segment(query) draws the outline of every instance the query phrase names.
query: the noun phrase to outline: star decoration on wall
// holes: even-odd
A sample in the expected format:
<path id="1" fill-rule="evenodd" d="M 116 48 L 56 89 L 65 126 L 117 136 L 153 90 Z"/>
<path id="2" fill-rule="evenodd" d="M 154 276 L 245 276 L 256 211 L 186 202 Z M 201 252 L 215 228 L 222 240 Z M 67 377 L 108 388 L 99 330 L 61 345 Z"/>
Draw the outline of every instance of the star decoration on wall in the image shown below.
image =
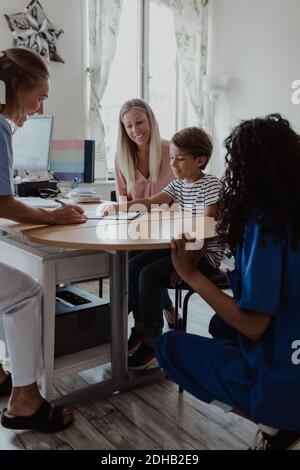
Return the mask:
<path id="1" fill-rule="evenodd" d="M 52 61 L 64 63 L 64 61 L 57 52 L 56 47 L 56 41 L 60 38 L 64 31 L 53 24 L 47 17 L 40 3 L 36 0 L 32 0 L 28 5 L 24 12 L 17 13 L 10 15 L 3 15 L 5 16 L 13 36 L 13 43 L 14 47 L 25 47 L 31 49 L 39 54 L 48 61 Z"/>

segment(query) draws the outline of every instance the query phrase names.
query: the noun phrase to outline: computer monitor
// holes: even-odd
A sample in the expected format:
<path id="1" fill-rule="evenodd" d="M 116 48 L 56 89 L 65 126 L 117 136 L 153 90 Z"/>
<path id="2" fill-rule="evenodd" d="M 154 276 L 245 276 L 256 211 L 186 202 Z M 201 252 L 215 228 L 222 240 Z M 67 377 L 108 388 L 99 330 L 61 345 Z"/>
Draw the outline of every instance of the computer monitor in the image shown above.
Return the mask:
<path id="1" fill-rule="evenodd" d="M 18 170 L 35 171 L 48 170 L 49 166 L 52 143 L 53 117 L 52 115 L 37 115 L 28 118 L 23 127 L 18 129 L 13 136 L 13 163 L 14 169 Z"/>

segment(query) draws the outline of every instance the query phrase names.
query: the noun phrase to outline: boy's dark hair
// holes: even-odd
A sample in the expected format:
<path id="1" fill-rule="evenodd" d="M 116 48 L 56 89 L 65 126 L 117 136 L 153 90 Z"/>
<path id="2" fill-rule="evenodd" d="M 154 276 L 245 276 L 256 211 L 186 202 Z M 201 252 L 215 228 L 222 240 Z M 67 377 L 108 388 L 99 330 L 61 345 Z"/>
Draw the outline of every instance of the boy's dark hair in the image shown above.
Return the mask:
<path id="1" fill-rule="evenodd" d="M 213 150 L 213 143 L 211 138 L 202 128 L 194 127 L 189 127 L 177 132 L 172 138 L 171 142 L 184 153 L 192 155 L 193 157 L 206 156 L 207 158 L 206 162 L 201 166 L 202 171 L 205 168 L 211 157 Z"/>
<path id="2" fill-rule="evenodd" d="M 226 168 L 217 213 L 217 232 L 228 245 L 231 253 L 242 243 L 245 225 L 250 216 L 255 215 L 262 228 L 262 233 L 272 232 L 277 239 L 285 237 L 287 233 L 287 228 L 290 224 L 293 233 L 292 248 L 296 249 L 300 234 L 300 187 L 299 183 L 300 167 L 300 136 L 292 130 L 288 121 L 284 119 L 278 114 L 272 114 L 265 117 L 244 121 L 236 127 L 225 141 L 227 152 L 225 159 Z"/>

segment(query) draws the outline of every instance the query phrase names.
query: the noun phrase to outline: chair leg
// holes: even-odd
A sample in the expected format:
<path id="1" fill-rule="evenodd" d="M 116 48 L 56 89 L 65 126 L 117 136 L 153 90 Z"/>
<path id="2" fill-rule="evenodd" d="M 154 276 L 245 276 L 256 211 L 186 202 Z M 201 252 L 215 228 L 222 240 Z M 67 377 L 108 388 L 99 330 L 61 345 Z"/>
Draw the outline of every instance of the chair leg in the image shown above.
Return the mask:
<path id="1" fill-rule="evenodd" d="M 190 291 L 185 295 L 183 303 L 183 312 L 182 310 L 183 318 L 183 324 L 182 328 L 185 333 L 186 331 L 187 323 L 187 319 L 188 303 L 191 296 L 193 295 L 194 291 Z M 179 388 L 179 393 L 183 393 L 183 389 L 180 385 Z"/>
<path id="2" fill-rule="evenodd" d="M 182 306 L 182 291 L 183 290 L 179 289 L 178 302 L 179 305 L 178 305 L 180 309 Z"/>
<path id="3" fill-rule="evenodd" d="M 187 323 L 187 319 L 188 303 L 191 296 L 193 295 L 194 291 L 190 291 L 185 295 L 183 303 L 183 328 L 182 328 L 185 333 L 186 331 Z"/>
<path id="4" fill-rule="evenodd" d="M 103 296 L 103 280 L 101 277 L 99 280 L 99 297 L 102 298 Z"/>
<path id="5" fill-rule="evenodd" d="M 178 308 L 179 302 L 179 292 L 181 292 L 177 289 L 175 289 L 175 323 L 174 321 L 175 325 L 175 329 L 179 328 L 178 327 L 178 312 L 179 306 Z"/>

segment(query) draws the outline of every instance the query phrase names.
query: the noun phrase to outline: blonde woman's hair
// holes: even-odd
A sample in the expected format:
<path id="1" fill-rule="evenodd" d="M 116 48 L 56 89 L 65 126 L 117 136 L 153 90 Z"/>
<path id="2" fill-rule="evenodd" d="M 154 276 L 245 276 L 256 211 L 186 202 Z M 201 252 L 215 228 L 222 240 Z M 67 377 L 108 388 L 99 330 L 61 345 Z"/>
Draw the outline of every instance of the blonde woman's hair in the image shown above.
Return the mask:
<path id="1" fill-rule="evenodd" d="M 0 81 L 5 84 L 5 104 L 0 104 L 0 112 L 14 121 L 18 120 L 22 112 L 23 107 L 20 98 L 20 91 L 31 90 L 42 84 L 44 81 L 49 79 L 49 71 L 47 65 L 41 56 L 29 49 L 23 48 L 11 48 L 0 52 Z"/>
<path id="2" fill-rule="evenodd" d="M 133 99 L 124 103 L 120 110 L 119 117 L 118 140 L 116 158 L 116 163 L 120 169 L 126 180 L 128 188 L 132 185 L 135 179 L 135 170 L 137 166 L 138 156 L 138 146 L 129 137 L 126 131 L 123 121 L 124 115 L 133 108 L 143 112 L 148 118 L 150 124 L 151 132 L 149 151 L 149 180 L 152 182 L 156 182 L 161 168 L 162 160 L 162 144 L 158 124 L 153 112 L 149 105 L 144 101 L 140 99 Z"/>

